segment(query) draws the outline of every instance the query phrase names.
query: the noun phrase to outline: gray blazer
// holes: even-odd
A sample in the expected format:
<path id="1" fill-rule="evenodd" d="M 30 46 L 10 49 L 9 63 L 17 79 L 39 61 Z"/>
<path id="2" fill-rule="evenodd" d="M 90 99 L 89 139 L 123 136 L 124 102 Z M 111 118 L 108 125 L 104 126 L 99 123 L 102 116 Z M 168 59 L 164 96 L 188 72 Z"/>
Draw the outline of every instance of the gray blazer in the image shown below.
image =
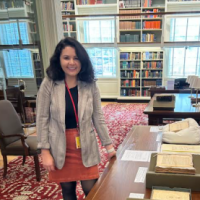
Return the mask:
<path id="1" fill-rule="evenodd" d="M 65 85 L 64 81 L 53 81 L 47 78 L 45 78 L 42 83 L 39 91 L 37 97 L 37 116 L 36 121 L 37 127 L 38 149 L 49 149 L 54 159 L 56 167 L 60 170 L 63 166 L 65 161 L 66 147 L 65 124 Z M 78 95 L 79 99 L 78 104 L 78 112 L 80 131 L 81 150 L 82 156 L 82 161 L 84 166 L 89 167 L 98 164 L 100 161 L 100 156 L 97 142 L 95 133 L 93 128 L 93 124 L 100 138 L 103 147 L 112 143 L 108 133 L 101 107 L 100 94 L 95 82 L 90 84 L 84 82 L 78 81 Z"/>

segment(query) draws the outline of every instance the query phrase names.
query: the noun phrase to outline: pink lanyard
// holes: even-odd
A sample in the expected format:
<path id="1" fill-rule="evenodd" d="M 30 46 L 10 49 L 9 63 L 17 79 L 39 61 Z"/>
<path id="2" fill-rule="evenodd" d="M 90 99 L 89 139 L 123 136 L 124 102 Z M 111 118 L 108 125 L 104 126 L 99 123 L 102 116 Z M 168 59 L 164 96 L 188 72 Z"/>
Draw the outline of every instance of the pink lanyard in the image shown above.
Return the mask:
<path id="1" fill-rule="evenodd" d="M 78 117 L 76 109 L 73 98 L 70 91 L 66 82 L 65 83 L 65 84 L 69 94 L 73 107 L 74 111 L 77 124 L 77 128 L 79 128 Z"/>

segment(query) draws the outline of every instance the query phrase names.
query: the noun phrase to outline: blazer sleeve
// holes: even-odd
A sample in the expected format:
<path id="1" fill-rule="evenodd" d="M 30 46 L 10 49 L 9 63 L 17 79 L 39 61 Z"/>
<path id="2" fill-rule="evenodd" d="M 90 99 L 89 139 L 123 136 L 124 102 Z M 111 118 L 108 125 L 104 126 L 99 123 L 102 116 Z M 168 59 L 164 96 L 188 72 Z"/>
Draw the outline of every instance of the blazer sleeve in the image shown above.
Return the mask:
<path id="1" fill-rule="evenodd" d="M 95 81 L 93 88 L 93 113 L 92 118 L 94 126 L 96 129 L 97 133 L 100 138 L 102 145 L 105 146 L 111 144 L 112 142 L 109 136 L 107 127 L 105 121 L 103 112 L 101 108 L 101 102 L 100 93 Z"/>
<path id="2" fill-rule="evenodd" d="M 51 92 L 53 81 L 52 81 L 47 78 L 45 78 L 42 83 L 40 87 L 39 91 L 37 95 L 36 106 L 36 123 L 37 135 L 38 145 L 38 149 L 50 149 L 49 138 L 49 126 L 50 110 L 51 96 Z"/>

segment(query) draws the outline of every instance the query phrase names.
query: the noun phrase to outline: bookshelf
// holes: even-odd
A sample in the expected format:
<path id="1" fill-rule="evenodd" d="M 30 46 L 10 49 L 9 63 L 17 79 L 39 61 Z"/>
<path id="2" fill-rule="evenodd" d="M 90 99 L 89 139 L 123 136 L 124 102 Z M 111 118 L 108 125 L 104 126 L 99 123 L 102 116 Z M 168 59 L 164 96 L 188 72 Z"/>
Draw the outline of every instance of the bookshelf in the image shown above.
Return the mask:
<path id="1" fill-rule="evenodd" d="M 147 42 L 145 43 L 152 42 L 159 43 L 161 42 L 162 30 L 162 17 L 159 15 L 151 15 L 151 13 L 164 12 L 165 10 L 165 0 L 143 0 L 145 1 L 140 0 L 132 1 L 125 0 L 123 1 L 119 1 L 119 14 L 130 14 L 145 13 L 149 13 L 149 15 L 147 16 L 126 16 L 128 17 L 123 16 L 119 17 L 119 42 L 122 43 L 134 43 Z"/>
<path id="2" fill-rule="evenodd" d="M 44 74 L 42 66 L 39 52 L 34 51 L 32 54 L 32 57 L 34 69 L 33 68 L 34 72 L 34 75 L 36 83 L 37 88 L 38 90 L 42 82 L 44 76 L 43 72 Z"/>
<path id="3" fill-rule="evenodd" d="M 117 2 L 117 0 L 76 0 L 76 4 L 79 5 L 91 5 L 106 4 L 116 4 Z"/>
<path id="4" fill-rule="evenodd" d="M 24 1 L 6 0 L 2 0 L 4 1 L 0 1 L 0 18 L 8 18 L 15 17 L 13 18 L 20 17 L 33 17 L 31 16 L 35 13 L 32 10 L 32 4 L 31 0 Z"/>
<path id="5" fill-rule="evenodd" d="M 64 37 L 66 37 L 70 36 L 76 39 L 77 39 L 77 35 L 76 20 L 75 18 L 63 18 L 62 21 L 63 27 L 63 31 Z M 62 16 L 65 15 L 75 15 L 75 1 L 73 0 L 62 0 L 60 1 L 61 5 L 61 8 Z"/>
<path id="6" fill-rule="evenodd" d="M 151 86 L 160 86 L 162 85 L 163 75 L 163 51 L 142 51 L 136 52 L 132 51 L 126 52 L 128 51 L 124 52 L 120 52 L 120 96 L 123 97 L 134 97 L 139 99 L 142 97 L 146 97 L 150 96 L 148 91 Z"/>

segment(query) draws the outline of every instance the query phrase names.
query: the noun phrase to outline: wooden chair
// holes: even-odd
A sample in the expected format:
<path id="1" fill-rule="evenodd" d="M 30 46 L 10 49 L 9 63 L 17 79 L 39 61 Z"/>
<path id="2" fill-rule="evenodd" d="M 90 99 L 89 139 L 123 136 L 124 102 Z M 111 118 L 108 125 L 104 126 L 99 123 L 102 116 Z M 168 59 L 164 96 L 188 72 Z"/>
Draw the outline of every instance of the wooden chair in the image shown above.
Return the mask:
<path id="1" fill-rule="evenodd" d="M 4 167 L 4 172 L 3 176 L 5 179 L 7 172 L 7 156 L 10 155 L 23 156 L 23 162 L 22 164 L 24 165 L 26 157 L 27 156 L 32 156 L 34 157 L 36 176 L 37 181 L 40 181 L 41 178 L 40 173 L 38 154 L 40 154 L 40 150 L 37 149 L 37 140 L 36 136 L 31 136 L 27 137 L 24 132 L 19 117 L 10 101 L 6 100 L 1 100 L 0 103 L 0 143 L 1 153 L 3 157 Z"/>
<path id="2" fill-rule="evenodd" d="M 24 92 L 20 91 L 20 88 L 19 87 L 9 86 L 6 90 L 7 101 L 8 99 L 13 105 L 17 113 L 19 113 L 22 123 L 25 123 L 26 122 L 26 118 L 25 111 L 26 100 L 24 96 Z M 2 90 L 0 90 L 0 100 L 5 100 L 4 95 Z"/>

